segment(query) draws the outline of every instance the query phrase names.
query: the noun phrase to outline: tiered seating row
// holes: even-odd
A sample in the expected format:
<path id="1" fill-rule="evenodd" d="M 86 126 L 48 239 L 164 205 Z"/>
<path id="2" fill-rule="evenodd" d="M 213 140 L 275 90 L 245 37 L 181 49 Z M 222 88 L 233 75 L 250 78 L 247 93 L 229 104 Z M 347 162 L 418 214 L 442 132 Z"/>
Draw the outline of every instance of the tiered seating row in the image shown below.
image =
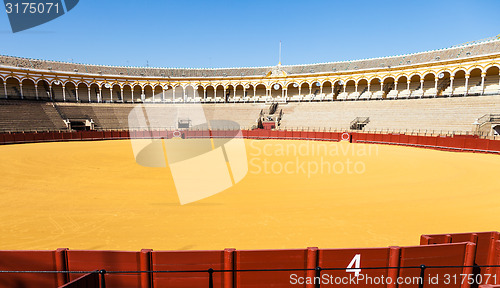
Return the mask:
<path id="1" fill-rule="evenodd" d="M 66 130 L 67 126 L 59 115 L 52 103 L 34 102 L 26 101 L 0 100 L 0 131 L 43 131 Z"/>
<path id="2" fill-rule="evenodd" d="M 350 122 L 357 117 L 370 117 L 370 123 L 364 128 L 372 130 L 390 130 L 403 131 L 407 130 L 464 131 L 472 132 L 475 128 L 473 124 L 478 118 L 486 114 L 495 113 L 500 113 L 500 102 L 497 96 L 482 96 L 478 97 L 461 97 L 426 99 L 413 99 L 394 101 L 358 101 L 311 103 L 290 103 L 280 106 L 284 113 L 281 123 L 281 129 L 287 129 L 301 127 L 306 127 L 344 129 L 350 128 Z"/>

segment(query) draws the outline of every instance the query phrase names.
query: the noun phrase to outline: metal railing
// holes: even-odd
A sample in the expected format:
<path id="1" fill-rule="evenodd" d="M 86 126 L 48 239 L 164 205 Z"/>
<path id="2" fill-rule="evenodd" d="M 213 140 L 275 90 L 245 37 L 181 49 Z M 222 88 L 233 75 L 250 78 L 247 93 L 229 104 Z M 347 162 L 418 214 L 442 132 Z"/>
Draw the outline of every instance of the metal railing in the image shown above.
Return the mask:
<path id="1" fill-rule="evenodd" d="M 207 273 L 207 287 L 214 288 L 214 273 L 232 273 L 259 272 L 285 272 L 314 271 L 315 275 L 313 281 L 316 288 L 320 288 L 322 284 L 322 271 L 346 271 L 346 267 L 338 268 L 318 266 L 314 268 L 294 268 L 260 269 L 215 269 L 211 268 L 203 270 L 152 270 L 138 271 L 134 270 L 114 271 L 108 271 L 103 269 L 90 271 L 19 271 L 0 270 L 0 274 L 99 274 L 100 278 L 100 288 L 106 288 L 106 275 L 133 274 L 151 274 L 187 273 Z M 472 284 L 468 278 L 466 283 L 472 286 L 477 285 L 490 284 L 488 283 L 478 283 L 480 278 L 476 275 L 482 275 L 479 268 L 500 268 L 500 265 L 428 265 L 423 264 L 416 266 L 388 266 L 366 267 L 361 267 L 358 269 L 369 270 L 386 270 L 419 269 L 419 277 L 412 277 L 414 280 L 417 279 L 418 288 L 424 288 L 426 284 L 432 284 L 425 280 L 431 276 L 424 273 L 428 269 L 457 269 L 472 268 L 470 274 L 460 273 L 460 277 L 464 277 L 471 278 L 473 282 Z M 386 279 L 390 278 L 394 281 L 392 278 L 397 278 L 402 277 L 397 275 L 386 275 Z M 493 279 L 497 282 L 496 274 L 490 274 L 495 276 Z M 403 283 L 391 282 L 397 284 L 409 284 Z M 458 285 L 458 283 L 450 283 L 454 285 Z M 493 283 L 494 286 L 500 283 Z M 485 280 L 481 276 L 481 281 Z M 465 280 L 461 279 L 461 284 Z M 489 278 L 488 280 L 484 282 L 489 282 Z"/>

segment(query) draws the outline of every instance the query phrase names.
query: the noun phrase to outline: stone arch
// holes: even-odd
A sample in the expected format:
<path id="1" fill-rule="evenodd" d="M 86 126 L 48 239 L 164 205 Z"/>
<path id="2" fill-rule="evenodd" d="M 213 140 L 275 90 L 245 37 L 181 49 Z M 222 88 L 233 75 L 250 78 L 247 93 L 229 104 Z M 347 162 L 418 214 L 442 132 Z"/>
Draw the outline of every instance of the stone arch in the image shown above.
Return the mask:
<path id="1" fill-rule="evenodd" d="M 466 75 L 467 73 L 465 69 L 459 69 L 454 72 L 453 76 L 454 78 L 452 95 L 458 96 L 465 95 L 466 91 L 466 86 L 465 88 L 466 80 Z"/>
<path id="2" fill-rule="evenodd" d="M 267 93 L 267 89 L 266 85 L 262 83 L 257 83 L 255 87 L 255 93 L 256 97 L 261 97 L 259 98 L 265 97 Z"/>
<path id="3" fill-rule="evenodd" d="M 132 89 L 133 102 L 140 102 L 142 98 L 143 89 L 141 85 L 137 83 L 133 85 L 131 91 Z"/>
<path id="4" fill-rule="evenodd" d="M 52 99 L 55 101 L 64 101 L 63 88 L 63 83 L 61 80 L 57 79 L 56 79 L 52 81 L 51 86 Z"/>
<path id="5" fill-rule="evenodd" d="M 484 68 L 478 65 L 473 65 L 475 66 L 470 67 L 467 69 L 467 73 L 470 74 L 474 71 L 476 70 L 480 71 L 479 72 L 480 75 L 484 70 L 482 69 Z"/>
<path id="6" fill-rule="evenodd" d="M 196 95 L 194 87 L 190 84 L 189 84 L 184 87 L 185 101 L 192 102 L 196 96 L 195 97 L 195 93 Z"/>
<path id="7" fill-rule="evenodd" d="M 37 93 L 34 80 L 30 78 L 24 78 L 21 83 L 22 85 L 22 95 L 24 99 L 37 99 L 36 95 Z"/>
<path id="8" fill-rule="evenodd" d="M 284 90 L 283 89 L 283 85 L 281 83 L 277 82 L 270 84 L 271 93 L 270 96 L 274 98 L 276 98 L 281 97 Z M 279 89 L 276 89 L 277 88 Z"/>
<path id="9" fill-rule="evenodd" d="M 153 87 L 148 83 L 143 86 L 143 101 L 152 102 L 154 101 L 154 94 Z"/>
<path id="10" fill-rule="evenodd" d="M 486 70 L 485 84 L 485 88 L 488 92 L 488 94 L 500 89 L 500 66 L 492 65 Z"/>
<path id="11" fill-rule="evenodd" d="M 15 99 L 19 99 L 23 96 L 21 96 L 20 86 L 20 82 L 18 78 L 14 76 L 10 76 L 6 78 L 5 83 L 6 83 L 7 97 L 5 98 Z"/>
<path id="12" fill-rule="evenodd" d="M 245 96 L 244 93 L 244 86 L 240 83 L 235 86 L 236 98 L 237 96 L 240 100 L 241 99 Z"/>
<path id="13" fill-rule="evenodd" d="M 45 79 L 41 78 L 43 79 L 39 79 L 37 83 L 37 87 L 39 99 L 43 99 L 47 100 L 52 99 L 52 96 L 49 82 Z"/>
<path id="14" fill-rule="evenodd" d="M 88 85 L 84 82 L 80 82 L 77 86 L 78 90 L 78 97 L 79 101 L 84 102 L 88 102 L 90 101 L 89 96 L 89 89 Z"/>
<path id="15" fill-rule="evenodd" d="M 365 92 L 367 96 L 369 94 L 368 89 L 368 83 L 369 83 L 367 79 L 366 78 L 362 78 L 358 80 L 357 85 L 358 85 L 357 90 L 358 95 L 361 96 Z"/>
<path id="16" fill-rule="evenodd" d="M 91 96 L 90 95 L 91 102 L 98 102 L 102 101 L 102 99 L 99 94 L 99 87 L 100 85 L 96 82 L 92 82 L 89 87 Z"/>
<path id="17" fill-rule="evenodd" d="M 155 85 L 154 84 L 153 93 L 153 101 L 156 102 L 163 102 L 164 99 L 163 90 L 162 86 L 159 84 Z"/>
<path id="18" fill-rule="evenodd" d="M 205 89 L 206 99 L 207 99 L 211 102 L 214 102 L 215 100 L 215 87 L 212 85 L 207 85 Z"/>
<path id="19" fill-rule="evenodd" d="M 132 86 L 128 83 L 124 83 L 122 86 L 122 92 L 121 90 L 122 96 L 122 98 L 124 103 L 128 103 L 133 102 L 132 91 Z"/>
<path id="20" fill-rule="evenodd" d="M 326 94 L 332 94 L 333 92 L 333 82 L 331 80 L 327 79 L 321 83 L 321 93 Z"/>
<path id="21" fill-rule="evenodd" d="M 474 68 L 469 69 L 470 79 L 469 77 L 468 85 L 467 94 L 474 95 L 478 95 L 482 93 L 482 75 L 483 71 L 482 67 L 477 66 Z"/>
<path id="22" fill-rule="evenodd" d="M 0 76 L 0 97 L 2 98 L 6 98 L 7 96 L 5 92 L 5 89 L 3 89 L 7 86 L 4 86 L 5 82 L 5 81 L 1 75 Z"/>
<path id="23" fill-rule="evenodd" d="M 124 102 L 124 97 L 122 91 L 122 87 L 120 84 L 116 83 L 114 83 L 110 89 L 111 100 L 114 102 Z"/>
<path id="24" fill-rule="evenodd" d="M 71 81 L 67 81 L 64 86 L 64 90 L 65 100 L 66 101 L 76 102 L 78 99 L 76 87 L 77 87 L 75 83 Z"/>
<path id="25" fill-rule="evenodd" d="M 300 94 L 301 96 L 308 95 L 311 93 L 312 89 L 311 85 L 308 82 L 304 81 L 300 84 L 299 88 Z"/>
<path id="26" fill-rule="evenodd" d="M 173 89 L 174 96 L 175 102 L 183 102 L 184 100 L 184 87 L 180 85 L 175 85 Z"/>

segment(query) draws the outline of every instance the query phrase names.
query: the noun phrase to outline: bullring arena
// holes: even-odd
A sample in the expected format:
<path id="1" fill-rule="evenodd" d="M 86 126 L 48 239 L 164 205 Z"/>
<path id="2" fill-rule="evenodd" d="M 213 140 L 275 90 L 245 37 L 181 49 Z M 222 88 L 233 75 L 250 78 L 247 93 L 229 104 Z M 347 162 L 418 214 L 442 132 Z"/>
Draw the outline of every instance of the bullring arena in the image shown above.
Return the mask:
<path id="1" fill-rule="evenodd" d="M 360 287 L 500 287 L 500 235 L 498 229 L 497 207 L 500 203 L 498 183 L 500 144 L 500 39 L 495 38 L 444 49 L 399 56 L 319 64 L 247 68 L 195 69 L 98 66 L 4 56 L 0 56 L 0 143 L 2 180 L 0 275 L 0 287 L 174 287 L 333 287 L 333 283 L 310 283 L 306 280 L 324 276 L 347 277 L 359 274 L 385 278 L 385 283 L 362 283 Z M 203 156 L 223 150 L 223 162 L 203 162 L 206 166 L 191 165 L 182 179 L 207 190 L 212 188 L 201 180 L 213 177 L 214 182 L 230 181 L 228 188 L 183 204 L 176 172 L 179 162 L 172 162 L 176 155 L 167 153 L 169 142 L 191 147 L 205 141 L 211 146 Z M 166 165 L 139 165 L 148 147 L 159 148 L 151 158 Z M 204 125 L 191 114 L 168 114 L 174 108 L 178 111 L 202 111 Z M 450 283 L 443 277 L 433 284 L 432 275 L 458 275 L 459 279 Z M 397 277 L 423 279 L 423 283 L 397 283 Z M 243 151 L 236 162 L 232 141 L 238 141 Z M 227 179 L 216 173 L 221 165 L 228 171 Z M 136 153 L 134 141 L 148 143 Z"/>

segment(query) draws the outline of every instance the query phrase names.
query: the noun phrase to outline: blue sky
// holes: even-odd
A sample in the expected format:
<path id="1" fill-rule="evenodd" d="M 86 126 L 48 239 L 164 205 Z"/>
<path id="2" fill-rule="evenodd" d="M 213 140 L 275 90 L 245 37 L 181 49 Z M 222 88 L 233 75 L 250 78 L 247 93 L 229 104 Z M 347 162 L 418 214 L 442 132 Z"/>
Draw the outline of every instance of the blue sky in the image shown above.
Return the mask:
<path id="1" fill-rule="evenodd" d="M 12 33 L 6 12 L 0 10 L 0 54 L 52 60 L 71 61 L 81 63 L 132 66 L 179 67 L 236 67 L 277 65 L 278 60 L 278 44 L 281 39 L 283 45 L 282 64 L 302 64 L 348 60 L 396 55 L 449 47 L 453 45 L 494 36 L 500 34 L 500 0 L 454 1 L 285 1 L 232 1 L 108 0 L 80 0 L 79 4 L 70 12 L 50 22 L 23 32 Z"/>

